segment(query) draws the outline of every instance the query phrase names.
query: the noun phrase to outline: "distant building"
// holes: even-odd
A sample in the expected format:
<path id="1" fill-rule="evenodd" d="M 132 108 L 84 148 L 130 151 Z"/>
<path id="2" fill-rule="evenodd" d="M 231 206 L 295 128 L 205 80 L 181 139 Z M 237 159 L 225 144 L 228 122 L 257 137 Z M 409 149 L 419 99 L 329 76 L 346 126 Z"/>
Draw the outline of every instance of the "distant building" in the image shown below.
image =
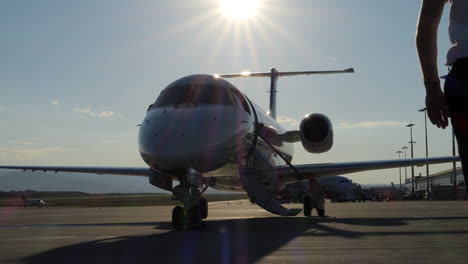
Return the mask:
<path id="1" fill-rule="evenodd" d="M 453 169 L 450 169 L 439 172 L 430 175 L 429 182 L 429 186 L 436 186 L 453 185 Z M 426 176 L 415 176 L 415 191 L 422 191 L 426 190 Z M 460 168 L 456 168 L 456 173 L 457 185 L 461 185 L 461 186 L 465 185 L 462 169 Z M 410 177 L 406 183 L 405 182 L 405 187 L 411 190 L 411 179 Z"/>
<path id="2" fill-rule="evenodd" d="M 466 196 L 466 192 L 464 187 L 466 183 L 464 181 L 463 173 L 461 168 L 456 168 L 456 176 L 455 178 L 453 169 L 446 170 L 429 175 L 429 186 L 431 193 L 433 199 L 441 200 L 464 199 Z M 427 180 L 425 176 L 418 175 L 420 176 L 415 176 L 415 194 L 424 198 L 427 185 Z M 404 186 L 409 190 L 411 190 L 411 177 L 406 182 Z M 456 185 L 454 183 L 456 177 Z M 456 186 L 459 188 L 454 188 Z"/>

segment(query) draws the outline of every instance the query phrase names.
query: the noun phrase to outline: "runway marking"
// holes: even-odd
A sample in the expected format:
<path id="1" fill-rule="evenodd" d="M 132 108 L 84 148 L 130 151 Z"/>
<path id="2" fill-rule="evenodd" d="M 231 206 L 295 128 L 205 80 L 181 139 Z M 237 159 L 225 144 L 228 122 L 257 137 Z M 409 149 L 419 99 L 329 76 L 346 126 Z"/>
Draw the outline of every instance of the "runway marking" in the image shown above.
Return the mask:
<path id="1" fill-rule="evenodd" d="M 219 217 L 208 219 L 208 221 L 212 220 L 231 219 L 253 219 L 257 217 L 239 217 L 231 216 L 233 217 L 228 216 L 226 217 Z"/>
<path id="2" fill-rule="evenodd" d="M 19 229 L 40 228 L 57 228 L 78 227 L 105 227 L 126 226 L 152 226 L 155 224 L 153 223 L 85 223 L 83 224 L 48 224 L 26 225 L 0 225 L 0 230 L 3 229 Z"/>
<path id="3" fill-rule="evenodd" d="M 16 238 L 12 238 L 2 239 L 0 242 L 11 241 L 22 241 L 41 240 L 49 240 L 68 239 L 75 239 L 80 238 L 80 239 L 84 238 L 101 239 L 111 239 L 118 238 L 115 236 L 46 236 L 44 237 L 34 237 Z"/>

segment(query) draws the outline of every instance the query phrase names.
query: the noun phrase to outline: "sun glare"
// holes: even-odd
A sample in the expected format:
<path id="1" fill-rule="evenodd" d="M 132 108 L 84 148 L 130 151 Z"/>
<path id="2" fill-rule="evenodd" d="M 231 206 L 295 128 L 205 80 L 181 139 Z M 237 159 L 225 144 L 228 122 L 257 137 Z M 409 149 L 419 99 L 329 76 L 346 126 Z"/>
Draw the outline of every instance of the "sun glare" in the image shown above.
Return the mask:
<path id="1" fill-rule="evenodd" d="M 261 2 L 260 0 L 220 0 L 220 4 L 222 9 L 225 14 L 234 19 L 238 20 L 242 20 L 250 18 L 256 15 L 258 9 L 259 9 Z"/>

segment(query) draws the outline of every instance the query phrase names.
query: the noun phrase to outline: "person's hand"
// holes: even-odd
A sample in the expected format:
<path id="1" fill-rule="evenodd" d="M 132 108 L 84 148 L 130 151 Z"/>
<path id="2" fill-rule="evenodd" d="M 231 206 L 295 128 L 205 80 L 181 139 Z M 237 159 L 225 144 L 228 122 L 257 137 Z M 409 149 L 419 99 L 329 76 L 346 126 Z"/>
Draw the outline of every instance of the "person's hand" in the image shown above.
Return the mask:
<path id="1" fill-rule="evenodd" d="M 439 84 L 438 87 L 431 87 L 428 89 L 426 89 L 426 103 L 427 113 L 429 118 L 431 122 L 439 128 L 445 129 L 448 125 L 448 121 L 449 113 L 447 104 L 445 100 L 444 94 L 441 90 Z"/>

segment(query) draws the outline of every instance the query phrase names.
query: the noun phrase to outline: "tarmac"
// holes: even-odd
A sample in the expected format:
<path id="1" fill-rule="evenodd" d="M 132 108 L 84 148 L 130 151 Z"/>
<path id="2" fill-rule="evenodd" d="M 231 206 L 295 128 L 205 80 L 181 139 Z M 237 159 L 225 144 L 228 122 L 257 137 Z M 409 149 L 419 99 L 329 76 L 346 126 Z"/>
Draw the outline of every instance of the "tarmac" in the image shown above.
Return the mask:
<path id="1" fill-rule="evenodd" d="M 280 217 L 271 214 L 245 200 L 209 203 L 210 209 L 206 227 L 200 230 L 173 231 L 170 223 L 172 206 L 111 207 L 95 208 L 74 207 L 52 208 L 0 208 L 0 263 L 223 263 L 417 263 L 466 263 L 468 256 L 468 201 L 426 201 L 343 203 L 327 203 L 326 217 Z M 300 204 L 293 204 L 291 208 L 301 208 Z"/>

